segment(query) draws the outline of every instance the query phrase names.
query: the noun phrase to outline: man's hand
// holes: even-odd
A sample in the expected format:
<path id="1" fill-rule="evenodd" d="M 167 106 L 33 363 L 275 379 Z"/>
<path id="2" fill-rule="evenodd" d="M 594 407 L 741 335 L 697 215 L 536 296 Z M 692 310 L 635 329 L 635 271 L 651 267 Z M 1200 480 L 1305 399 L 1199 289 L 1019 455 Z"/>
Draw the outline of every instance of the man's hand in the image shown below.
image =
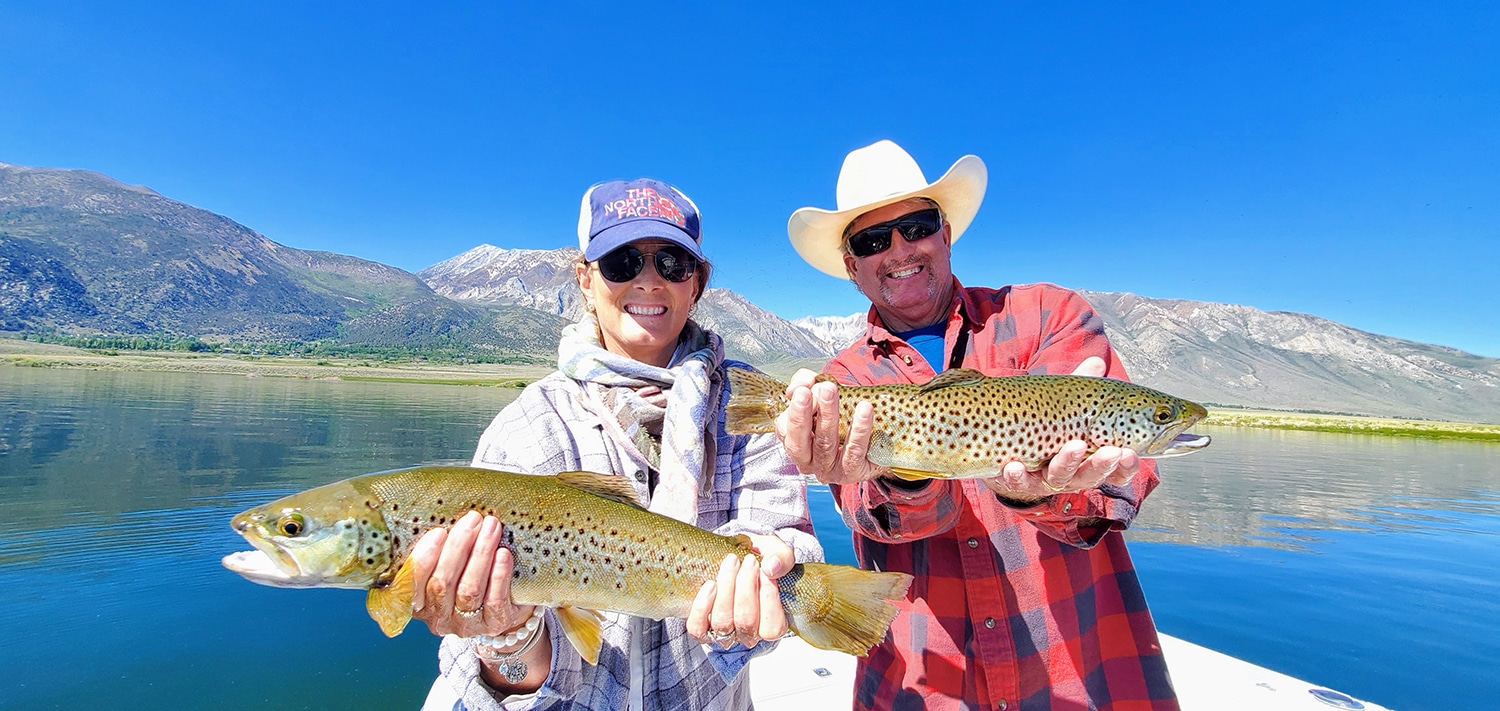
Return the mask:
<path id="1" fill-rule="evenodd" d="M 1140 462 L 1137 453 L 1130 449 L 1110 446 L 1101 447 L 1091 455 L 1087 454 L 1088 444 L 1080 440 L 1073 440 L 1064 444 L 1061 450 L 1049 460 L 1044 469 L 1029 472 L 1021 462 L 1007 462 L 999 476 L 982 480 L 992 491 L 1004 498 L 1024 502 L 1035 501 L 1057 493 L 1080 491 L 1098 487 L 1102 482 L 1124 487 L 1139 470 Z M 1083 361 L 1072 374 L 1102 378 L 1106 369 L 1105 362 L 1097 356 L 1091 356 Z"/>
<path id="2" fill-rule="evenodd" d="M 851 484 L 876 478 L 886 473 L 886 469 L 870 462 L 867 458 L 870 437 L 873 431 L 873 406 L 862 402 L 856 407 L 846 442 L 840 442 L 838 393 L 836 384 L 829 382 L 813 383 L 816 373 L 803 368 L 794 374 L 786 392 L 790 405 L 776 420 L 776 433 L 780 437 L 789 456 L 801 473 L 814 475 L 820 482 L 827 484 Z"/>

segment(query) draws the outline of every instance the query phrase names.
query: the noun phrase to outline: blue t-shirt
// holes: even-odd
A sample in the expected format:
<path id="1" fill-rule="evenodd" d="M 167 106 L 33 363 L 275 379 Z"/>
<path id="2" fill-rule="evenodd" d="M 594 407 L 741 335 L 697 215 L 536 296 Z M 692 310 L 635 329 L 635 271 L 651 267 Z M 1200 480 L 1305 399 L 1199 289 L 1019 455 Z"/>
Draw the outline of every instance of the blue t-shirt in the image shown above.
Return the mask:
<path id="1" fill-rule="evenodd" d="M 945 344 L 944 339 L 947 322 L 939 322 L 928 326 L 894 334 L 912 346 L 923 357 L 936 373 L 940 373 L 948 367 L 944 357 Z"/>

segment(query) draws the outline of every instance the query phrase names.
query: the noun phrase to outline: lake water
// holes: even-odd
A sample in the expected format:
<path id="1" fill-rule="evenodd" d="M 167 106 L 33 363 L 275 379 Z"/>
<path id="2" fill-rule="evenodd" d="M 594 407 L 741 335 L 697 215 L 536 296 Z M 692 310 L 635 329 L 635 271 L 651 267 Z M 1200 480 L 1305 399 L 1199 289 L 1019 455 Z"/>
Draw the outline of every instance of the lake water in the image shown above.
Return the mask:
<path id="1" fill-rule="evenodd" d="M 219 566 L 220 557 L 245 545 L 226 525 L 231 514 L 280 495 L 348 476 L 409 465 L 467 460 L 481 430 L 516 391 L 504 389 L 0 367 L 0 703 L 0 708 L 147 707 L 415 708 L 435 673 L 436 640 L 419 623 L 395 639 L 385 639 L 364 611 L 362 593 L 343 590 L 279 590 L 251 584 Z M 1152 495 L 1128 537 L 1158 625 L 1166 633 L 1397 709 L 1486 708 L 1500 701 L 1500 445 L 1256 430 L 1219 429 L 1211 449 L 1161 463 L 1164 484 Z M 819 533 L 835 562 L 853 562 L 847 536 L 823 487 L 808 490 Z"/>

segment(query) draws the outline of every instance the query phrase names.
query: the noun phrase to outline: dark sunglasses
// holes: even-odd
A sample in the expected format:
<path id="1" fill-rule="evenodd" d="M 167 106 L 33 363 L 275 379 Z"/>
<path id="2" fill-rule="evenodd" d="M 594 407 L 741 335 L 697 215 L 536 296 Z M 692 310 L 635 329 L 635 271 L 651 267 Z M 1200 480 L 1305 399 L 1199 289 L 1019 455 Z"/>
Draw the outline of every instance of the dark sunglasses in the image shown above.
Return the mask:
<path id="1" fill-rule="evenodd" d="M 672 245 L 661 246 L 653 252 L 643 252 L 635 247 L 626 245 L 607 253 L 596 262 L 603 277 L 610 282 L 619 283 L 629 282 L 636 278 L 644 268 L 648 256 L 652 257 L 658 274 L 667 281 L 680 284 L 694 277 L 700 261 L 683 247 Z"/>
<path id="2" fill-rule="evenodd" d="M 881 253 L 891 247 L 891 230 L 898 230 L 906 241 L 913 242 L 924 239 L 938 232 L 944 226 L 941 211 L 937 208 L 929 208 L 909 213 L 899 218 L 870 226 L 856 232 L 848 237 L 849 252 L 856 257 L 865 257 Z"/>

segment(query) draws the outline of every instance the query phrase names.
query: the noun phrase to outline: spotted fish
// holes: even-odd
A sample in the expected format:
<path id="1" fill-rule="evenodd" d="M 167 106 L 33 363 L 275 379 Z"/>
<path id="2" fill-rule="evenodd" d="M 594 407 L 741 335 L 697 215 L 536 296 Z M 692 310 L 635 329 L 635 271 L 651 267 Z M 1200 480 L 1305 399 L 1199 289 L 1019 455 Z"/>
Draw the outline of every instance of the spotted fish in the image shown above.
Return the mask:
<path id="1" fill-rule="evenodd" d="M 1104 446 L 1129 447 L 1143 457 L 1171 457 L 1192 452 L 1207 446 L 1211 438 L 1183 433 L 1208 414 L 1203 406 L 1135 384 L 1112 379 L 1065 375 L 990 377 L 971 369 L 951 369 L 940 374 L 924 385 L 839 386 L 840 436 L 847 437 L 855 406 L 863 401 L 873 404 L 874 426 L 867 458 L 904 479 L 994 477 L 1008 461 L 1020 461 L 1030 470 L 1040 469 L 1069 440 L 1084 440 L 1092 451 Z M 784 384 L 753 371 L 730 369 L 731 398 L 726 409 L 726 428 L 735 434 L 773 432 L 775 418 L 788 407 Z M 817 380 L 835 382 L 831 376 L 819 375 Z"/>
<path id="2" fill-rule="evenodd" d="M 537 476 L 466 467 L 425 467 L 359 476 L 302 492 L 237 514 L 230 524 L 256 548 L 224 557 L 223 565 L 256 583 L 282 587 L 335 587 L 368 589 L 367 609 L 388 636 L 399 634 L 411 617 L 413 585 L 409 554 L 417 538 L 428 529 L 449 526 L 470 510 L 495 515 L 504 525 L 503 544 L 512 550 L 516 560 L 511 590 L 514 602 L 552 607 L 567 638 L 590 663 L 595 663 L 602 643 L 599 609 L 658 619 L 686 616 L 702 583 L 715 578 L 724 557 L 752 553 L 748 537 L 724 537 L 641 508 L 629 483 L 617 476 L 580 472 Z M 853 567 L 803 562 L 778 579 L 778 590 L 792 630 L 815 647 L 861 655 L 883 638 L 912 577 L 902 573 L 865 571 Z"/>

